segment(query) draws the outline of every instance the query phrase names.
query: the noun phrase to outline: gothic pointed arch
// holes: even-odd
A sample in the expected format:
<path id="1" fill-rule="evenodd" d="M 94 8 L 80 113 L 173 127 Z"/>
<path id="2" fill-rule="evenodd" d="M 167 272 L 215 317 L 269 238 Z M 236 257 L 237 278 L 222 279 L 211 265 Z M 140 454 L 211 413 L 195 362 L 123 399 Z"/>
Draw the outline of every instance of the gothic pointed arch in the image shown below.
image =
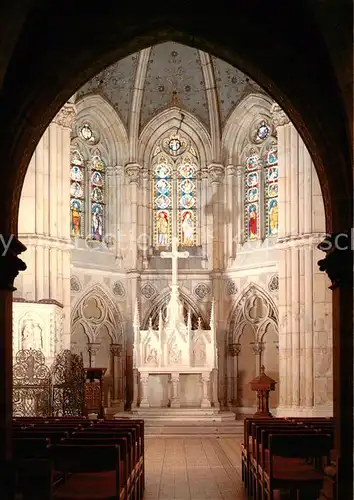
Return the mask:
<path id="1" fill-rule="evenodd" d="M 78 137 L 79 128 L 87 121 L 93 120 L 102 136 L 102 144 L 109 153 L 109 161 L 111 166 L 119 165 L 123 165 L 128 161 L 129 153 L 129 146 L 128 133 L 124 124 L 118 113 L 106 99 L 100 95 L 96 94 L 91 94 L 83 96 L 77 100 L 76 105 L 77 114 L 74 127 L 74 134 Z"/>
<path id="2" fill-rule="evenodd" d="M 142 322 L 142 329 L 148 329 L 150 317 L 152 319 L 153 327 L 158 328 L 159 314 L 160 310 L 162 310 L 164 317 L 166 313 L 166 309 L 170 296 L 170 289 L 166 287 L 154 301 L 146 313 Z M 201 326 L 203 330 L 207 330 L 209 327 L 209 321 L 206 321 L 205 316 L 196 303 L 192 300 L 190 298 L 187 291 L 185 293 L 182 288 L 180 291 L 180 299 L 184 307 L 184 311 L 185 319 L 187 319 L 188 311 L 191 311 L 192 329 L 197 329 L 199 317 L 201 320 Z"/>
<path id="3" fill-rule="evenodd" d="M 95 342 L 100 331 L 105 327 L 112 340 L 112 343 L 123 343 L 123 324 L 120 312 L 109 293 L 101 283 L 95 283 L 85 290 L 78 299 L 72 311 L 71 318 L 71 330 L 74 331 L 77 325 L 81 325 L 84 329 L 85 333 L 89 336 L 91 342 Z"/>
<path id="4" fill-rule="evenodd" d="M 225 125 L 222 136 L 221 145 L 223 153 L 223 157 L 226 164 L 231 164 L 238 165 L 240 160 L 238 155 L 246 138 L 245 136 L 245 132 L 249 127 L 254 119 L 258 116 L 262 116 L 270 119 L 270 113 L 271 107 L 274 101 L 268 96 L 264 94 L 250 93 L 238 104 L 235 107 L 228 119 Z"/>
<path id="5" fill-rule="evenodd" d="M 262 287 L 255 283 L 251 282 L 241 291 L 237 300 L 229 316 L 228 343 L 231 344 L 238 343 L 243 332 L 243 328 L 246 324 L 251 325 L 255 335 L 255 341 L 260 341 L 265 333 L 269 325 L 273 325 L 278 331 L 278 309 L 273 299 Z"/>
<path id="6" fill-rule="evenodd" d="M 176 107 L 172 107 L 156 115 L 156 116 L 149 121 L 140 134 L 138 148 L 138 156 L 143 166 L 149 166 L 154 147 L 159 140 L 168 132 L 172 133 L 179 129 L 181 133 L 188 136 L 198 151 L 201 167 L 205 167 L 212 156 L 211 136 L 203 124 L 192 114 L 186 111 L 183 111 L 184 118 L 181 123 L 181 109 Z"/>

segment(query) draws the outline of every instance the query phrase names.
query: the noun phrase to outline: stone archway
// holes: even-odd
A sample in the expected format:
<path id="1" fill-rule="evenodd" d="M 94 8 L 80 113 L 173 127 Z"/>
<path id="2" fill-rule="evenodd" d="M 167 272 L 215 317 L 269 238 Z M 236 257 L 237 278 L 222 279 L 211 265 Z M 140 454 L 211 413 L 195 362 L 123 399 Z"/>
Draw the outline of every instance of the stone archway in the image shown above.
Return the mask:
<path id="1" fill-rule="evenodd" d="M 272 299 L 266 291 L 254 283 L 250 283 L 241 293 L 230 315 L 227 343 L 227 384 L 228 404 L 236 413 L 247 414 L 252 414 L 255 401 L 255 395 L 250 389 L 249 382 L 256 376 L 260 375 L 260 368 L 263 363 L 268 373 L 278 382 L 279 376 L 279 366 L 277 346 L 278 332 L 278 317 L 277 308 Z M 278 401 L 278 390 L 272 395 L 271 400 L 272 407 L 276 408 Z"/>

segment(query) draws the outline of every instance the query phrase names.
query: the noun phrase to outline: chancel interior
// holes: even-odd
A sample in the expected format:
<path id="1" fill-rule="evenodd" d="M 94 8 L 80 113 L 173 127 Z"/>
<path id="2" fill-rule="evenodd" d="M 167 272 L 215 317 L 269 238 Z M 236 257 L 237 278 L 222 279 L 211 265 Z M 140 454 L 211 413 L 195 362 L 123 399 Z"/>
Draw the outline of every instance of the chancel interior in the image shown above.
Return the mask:
<path id="1" fill-rule="evenodd" d="M 332 341 L 332 294 L 328 278 L 316 264 L 324 256 L 319 246 L 326 234 L 325 210 L 319 179 L 309 152 L 293 123 L 279 104 L 246 74 L 209 53 L 175 42 L 165 42 L 134 53 L 109 66 L 81 87 L 57 113 L 41 138 L 30 161 L 21 194 L 17 236 L 27 249 L 22 258 L 28 267 L 15 278 L 13 300 L 13 384 L 14 451 L 28 460 L 31 438 L 35 460 L 51 457 L 49 471 L 33 466 L 31 474 L 19 473 L 18 490 L 25 495 L 37 488 L 54 498 L 91 498 L 96 488 L 102 498 L 143 499 L 184 499 L 283 498 L 300 491 L 306 499 L 331 498 L 321 491 L 334 448 Z M 91 464 L 101 462 L 101 472 Z"/>

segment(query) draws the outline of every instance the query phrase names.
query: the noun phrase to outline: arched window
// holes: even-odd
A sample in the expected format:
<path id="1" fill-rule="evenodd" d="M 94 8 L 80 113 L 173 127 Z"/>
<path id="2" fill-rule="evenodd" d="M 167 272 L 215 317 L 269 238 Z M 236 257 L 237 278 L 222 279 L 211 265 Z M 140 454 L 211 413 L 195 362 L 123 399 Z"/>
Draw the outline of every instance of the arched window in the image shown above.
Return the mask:
<path id="1" fill-rule="evenodd" d="M 85 226 L 85 165 L 84 158 L 78 149 L 72 151 L 71 158 L 70 180 L 71 184 L 70 189 L 71 201 L 70 199 L 71 215 L 71 236 L 84 238 Z"/>
<path id="2" fill-rule="evenodd" d="M 91 214 L 91 238 L 95 240 L 102 241 L 104 233 L 104 198 L 105 176 L 105 165 L 103 160 L 99 151 L 97 150 L 91 158 L 91 167 L 90 190 Z"/>
<path id="3" fill-rule="evenodd" d="M 89 125 L 85 123 L 79 130 L 79 139 L 86 144 L 80 147 L 80 141 L 76 140 L 74 148 L 71 153 L 71 172 L 70 176 L 71 182 L 71 233 L 72 237 L 86 238 L 95 240 L 102 241 L 104 236 L 105 206 L 105 163 L 100 150 L 87 147 L 100 141 L 93 133 Z"/>
<path id="4" fill-rule="evenodd" d="M 278 234 L 278 164 L 277 151 L 275 148 L 268 151 L 267 158 L 264 169 L 265 199 L 265 236 L 272 236 Z"/>
<path id="5" fill-rule="evenodd" d="M 276 140 L 271 136 L 271 128 L 263 121 L 258 127 L 252 141 L 260 147 L 251 147 L 246 155 L 245 168 L 245 178 L 244 182 L 245 190 L 244 206 L 245 210 L 244 221 L 244 233 L 245 241 L 251 241 L 278 235 L 278 166 Z"/>
<path id="6" fill-rule="evenodd" d="M 179 241 L 182 246 L 194 246 L 196 243 L 197 196 L 196 191 L 196 180 L 197 166 L 191 157 L 187 156 L 182 159 L 182 161 L 178 167 L 177 193 L 178 205 L 178 229 Z"/>
<path id="7" fill-rule="evenodd" d="M 163 247 L 170 246 L 172 236 L 177 235 L 180 246 L 195 246 L 197 242 L 197 210 L 198 206 L 197 185 L 197 176 L 198 170 L 197 155 L 193 146 L 189 144 L 188 140 L 173 135 L 169 138 L 165 138 L 155 149 L 153 160 L 153 241 L 154 247 Z"/>

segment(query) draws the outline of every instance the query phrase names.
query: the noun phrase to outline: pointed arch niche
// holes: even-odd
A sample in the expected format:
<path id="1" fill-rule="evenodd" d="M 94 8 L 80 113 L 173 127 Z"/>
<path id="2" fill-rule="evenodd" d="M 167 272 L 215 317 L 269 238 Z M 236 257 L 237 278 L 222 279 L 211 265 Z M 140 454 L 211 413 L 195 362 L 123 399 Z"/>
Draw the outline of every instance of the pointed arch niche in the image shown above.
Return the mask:
<path id="1" fill-rule="evenodd" d="M 165 288 L 156 299 L 146 313 L 142 322 L 142 330 L 148 329 L 150 317 L 152 320 L 153 328 L 158 329 L 159 315 L 160 310 L 162 310 L 163 316 L 166 317 L 166 309 L 170 296 L 170 289 Z M 198 325 L 198 318 L 201 318 L 201 325 L 202 329 L 209 329 L 209 321 L 205 319 L 205 314 L 201 311 L 197 304 L 192 301 L 189 296 L 187 290 L 180 289 L 180 299 L 183 305 L 185 321 L 187 320 L 188 312 L 191 311 L 192 329 L 197 329 Z"/>
<path id="2" fill-rule="evenodd" d="M 112 194 L 119 192 L 116 175 L 117 165 L 123 165 L 128 157 L 128 138 L 126 129 L 114 109 L 103 97 L 96 95 L 89 95 L 76 102 L 77 114 L 73 127 L 71 147 L 71 168 L 70 172 L 71 192 L 71 236 L 91 240 L 106 241 L 115 222 L 114 217 L 116 213 L 117 197 Z"/>
<path id="3" fill-rule="evenodd" d="M 123 335 L 123 325 L 120 312 L 107 291 L 99 284 L 95 284 L 83 293 L 73 309 L 71 319 L 71 350 L 78 354 L 82 354 L 85 367 L 93 366 L 102 367 L 107 369 L 104 379 L 104 387 L 105 403 L 107 407 L 114 390 L 114 384 L 119 387 L 115 399 L 124 400 L 124 389 L 125 343 Z M 114 362 L 113 353 L 116 346 L 120 353 L 119 364 Z"/>
<path id="4" fill-rule="evenodd" d="M 228 404 L 235 412 L 246 414 L 253 413 L 253 408 L 256 403 L 256 395 L 250 388 L 249 382 L 260 373 L 260 368 L 263 363 L 267 374 L 278 382 L 279 378 L 278 337 L 278 317 L 277 308 L 272 298 L 258 285 L 250 283 L 240 295 L 230 316 L 227 345 L 227 382 Z M 270 403 L 272 408 L 276 408 L 278 404 L 278 383 L 275 391 L 271 393 Z"/>
<path id="5" fill-rule="evenodd" d="M 210 136 L 204 126 L 191 114 L 176 108 L 170 108 L 153 118 L 142 131 L 139 141 L 139 156 L 144 166 L 149 172 L 150 183 L 151 216 L 148 225 L 148 229 L 151 236 L 152 247 L 157 250 L 163 248 L 170 247 L 172 234 L 177 234 L 180 246 L 189 247 L 196 247 L 201 245 L 201 228 L 204 224 L 203 196 L 201 192 L 201 179 L 200 172 L 206 165 L 211 156 L 211 141 Z"/>

